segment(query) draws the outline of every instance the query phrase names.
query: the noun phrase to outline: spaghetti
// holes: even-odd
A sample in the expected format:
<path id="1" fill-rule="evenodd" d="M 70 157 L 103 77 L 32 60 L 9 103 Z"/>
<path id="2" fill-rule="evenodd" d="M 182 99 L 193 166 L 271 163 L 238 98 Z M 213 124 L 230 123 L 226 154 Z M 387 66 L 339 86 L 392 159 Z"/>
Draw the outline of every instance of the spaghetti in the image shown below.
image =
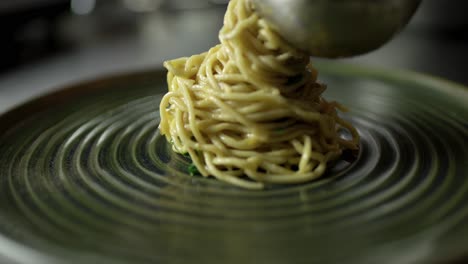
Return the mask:
<path id="1" fill-rule="evenodd" d="M 310 64 L 309 56 L 291 46 L 274 31 L 256 12 L 250 0 L 231 0 L 219 36 L 222 43 L 201 54 L 165 62 L 168 73 L 167 79 L 169 90 L 160 103 L 160 131 L 173 145 L 174 152 L 189 154 L 198 171 L 205 177 L 213 176 L 220 180 L 248 189 L 262 189 L 265 183 L 287 184 L 310 181 L 324 174 L 328 162 L 337 159 L 345 149 L 354 150 L 358 148 L 359 137 L 355 127 L 338 116 L 337 110 L 345 110 L 339 103 L 326 101 L 321 95 L 327 86 L 317 82 L 317 72 Z M 342 129 L 347 130 L 352 136 L 351 140 L 340 136 Z"/>

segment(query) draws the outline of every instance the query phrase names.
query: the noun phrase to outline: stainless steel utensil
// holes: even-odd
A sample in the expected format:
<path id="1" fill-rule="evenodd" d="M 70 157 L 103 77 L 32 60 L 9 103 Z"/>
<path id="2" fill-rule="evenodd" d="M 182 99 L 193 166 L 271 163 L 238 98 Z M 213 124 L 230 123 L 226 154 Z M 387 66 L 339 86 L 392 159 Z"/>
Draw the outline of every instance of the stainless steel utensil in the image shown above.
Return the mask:
<path id="1" fill-rule="evenodd" d="M 378 48 L 387 42 L 406 25 L 422 0 L 252 0 L 262 16 L 270 22 L 281 35 L 297 47 L 308 52 L 313 56 L 322 57 L 348 57 L 362 54 Z"/>

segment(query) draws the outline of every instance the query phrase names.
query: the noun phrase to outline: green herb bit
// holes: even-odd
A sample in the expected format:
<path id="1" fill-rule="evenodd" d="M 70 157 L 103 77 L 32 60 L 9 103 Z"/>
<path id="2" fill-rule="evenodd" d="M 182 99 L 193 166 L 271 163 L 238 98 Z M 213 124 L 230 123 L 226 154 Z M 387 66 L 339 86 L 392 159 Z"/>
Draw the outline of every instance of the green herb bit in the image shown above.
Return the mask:
<path id="1" fill-rule="evenodd" d="M 188 167 L 188 171 L 191 176 L 200 175 L 200 173 L 194 163 L 190 164 Z"/>

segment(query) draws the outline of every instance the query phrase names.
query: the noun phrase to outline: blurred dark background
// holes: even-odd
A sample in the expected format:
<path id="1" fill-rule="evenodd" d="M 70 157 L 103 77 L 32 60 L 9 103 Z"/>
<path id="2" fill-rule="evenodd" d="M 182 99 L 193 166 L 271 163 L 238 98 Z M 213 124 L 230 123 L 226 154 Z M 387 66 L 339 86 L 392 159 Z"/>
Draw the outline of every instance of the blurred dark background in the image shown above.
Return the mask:
<path id="1" fill-rule="evenodd" d="M 204 51 L 217 42 L 217 33 L 222 24 L 222 19 L 228 0 L 1 0 L 0 8 L 0 112 L 32 97 L 67 84 L 97 77 L 105 74 L 139 70 L 144 68 L 160 66 L 164 60 Z M 468 22 L 465 11 L 468 7 L 468 0 L 424 0 L 415 17 L 407 28 L 387 45 L 376 51 L 360 57 L 343 60 L 348 63 L 356 63 L 390 69 L 406 69 L 442 77 L 468 86 L 468 76 L 465 64 L 468 58 Z"/>

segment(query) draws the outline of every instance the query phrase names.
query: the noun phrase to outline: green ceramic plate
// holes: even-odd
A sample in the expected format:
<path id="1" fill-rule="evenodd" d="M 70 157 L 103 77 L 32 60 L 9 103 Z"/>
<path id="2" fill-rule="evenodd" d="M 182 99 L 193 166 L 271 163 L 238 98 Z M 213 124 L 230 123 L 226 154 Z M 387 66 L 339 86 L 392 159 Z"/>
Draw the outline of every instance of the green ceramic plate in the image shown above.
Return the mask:
<path id="1" fill-rule="evenodd" d="M 4 262 L 25 263 L 280 263 L 437 263 L 459 258 L 468 252 L 468 112 L 468 90 L 455 84 L 415 74 L 372 70 L 331 63 L 319 63 L 320 80 L 328 84 L 327 98 L 340 101 L 352 110 L 344 116 L 357 127 L 362 137 L 360 156 L 353 163 L 339 162 L 321 179 L 305 184 L 268 188 L 263 191 L 249 191 L 230 186 L 216 180 L 189 176 L 187 172 L 188 161 L 170 150 L 168 144 L 158 133 L 158 107 L 161 96 L 166 90 L 165 72 L 158 70 L 107 78 L 70 87 L 34 100 L 2 115 L 0 119 L 0 254 Z"/>

